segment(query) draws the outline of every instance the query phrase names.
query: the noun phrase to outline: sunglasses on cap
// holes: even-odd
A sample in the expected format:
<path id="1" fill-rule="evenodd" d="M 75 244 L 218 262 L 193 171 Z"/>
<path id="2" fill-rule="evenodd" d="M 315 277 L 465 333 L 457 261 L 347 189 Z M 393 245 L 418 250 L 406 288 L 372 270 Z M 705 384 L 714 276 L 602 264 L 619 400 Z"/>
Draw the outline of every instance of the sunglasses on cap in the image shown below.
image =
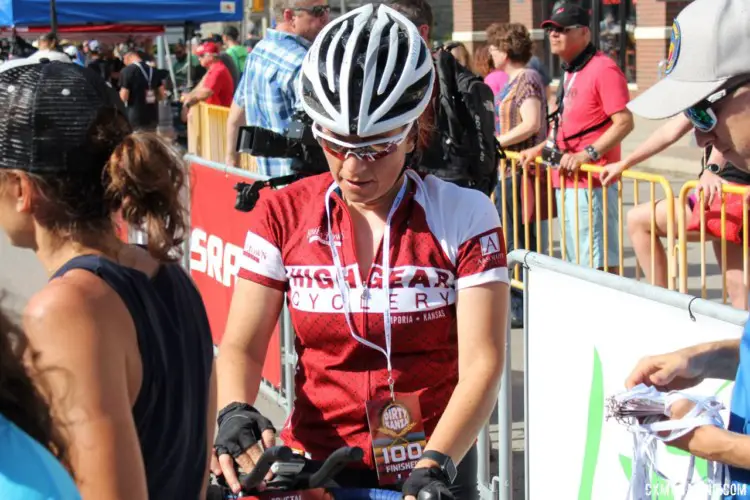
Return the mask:
<path id="1" fill-rule="evenodd" d="M 750 75 L 743 78 L 712 94 L 697 104 L 688 108 L 684 112 L 685 116 L 689 119 L 695 129 L 706 133 L 711 131 L 716 127 L 718 120 L 715 112 L 711 107 L 719 102 L 750 81 Z"/>
<path id="2" fill-rule="evenodd" d="M 548 35 L 552 33 L 561 34 L 566 34 L 571 31 L 583 27 L 582 25 L 574 25 L 566 27 L 556 26 L 548 26 L 544 28 L 545 33 Z"/>
<path id="3" fill-rule="evenodd" d="M 296 12 L 305 12 L 315 17 L 319 18 L 324 16 L 330 12 L 330 5 L 319 5 L 311 7 L 299 7 L 292 9 Z"/>
<path id="4" fill-rule="evenodd" d="M 367 162 L 374 162 L 382 159 L 395 152 L 400 145 L 406 140 L 414 122 L 411 122 L 397 135 L 386 137 L 380 139 L 356 144 L 347 142 L 325 133 L 317 123 L 313 125 L 312 130 L 314 136 L 324 150 L 333 156 L 340 160 L 345 160 L 351 156 Z"/>

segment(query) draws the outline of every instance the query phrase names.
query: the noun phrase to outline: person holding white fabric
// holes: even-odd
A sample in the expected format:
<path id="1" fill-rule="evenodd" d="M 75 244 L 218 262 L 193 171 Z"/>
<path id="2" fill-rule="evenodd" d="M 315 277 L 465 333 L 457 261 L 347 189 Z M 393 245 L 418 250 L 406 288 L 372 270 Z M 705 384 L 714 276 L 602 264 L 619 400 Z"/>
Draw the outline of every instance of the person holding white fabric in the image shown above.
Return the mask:
<path id="1" fill-rule="evenodd" d="M 740 170 L 750 171 L 750 59 L 746 56 L 750 48 L 750 32 L 747 28 L 747 20 L 750 16 L 750 4 L 745 0 L 696 0 L 682 11 L 674 23 L 666 77 L 628 105 L 634 113 L 650 119 L 661 119 L 683 113 L 694 123 L 699 148 L 710 145 Z M 626 381 L 628 389 L 642 383 L 666 390 L 682 389 L 694 386 L 708 378 L 735 380 L 728 430 L 714 426 L 700 426 L 669 444 L 687 451 L 696 456 L 728 465 L 732 492 L 746 492 L 724 496 L 733 499 L 750 498 L 750 418 L 750 324 L 747 324 L 742 339 L 704 344 L 641 360 Z M 671 406 L 673 419 L 679 419 L 693 407 L 690 401 L 680 401 Z"/>

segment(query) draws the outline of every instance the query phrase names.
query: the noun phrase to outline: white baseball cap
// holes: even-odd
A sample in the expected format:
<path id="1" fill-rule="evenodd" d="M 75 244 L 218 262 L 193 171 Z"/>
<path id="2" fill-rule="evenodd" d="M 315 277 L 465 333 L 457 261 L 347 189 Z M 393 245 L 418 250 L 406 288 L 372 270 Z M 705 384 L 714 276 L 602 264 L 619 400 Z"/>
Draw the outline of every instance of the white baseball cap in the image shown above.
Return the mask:
<path id="1" fill-rule="evenodd" d="M 750 74 L 750 0 L 695 0 L 678 15 L 673 24 L 665 77 L 628 104 L 628 108 L 634 113 L 648 119 L 663 119 L 679 114 L 719 90 L 733 77 Z"/>

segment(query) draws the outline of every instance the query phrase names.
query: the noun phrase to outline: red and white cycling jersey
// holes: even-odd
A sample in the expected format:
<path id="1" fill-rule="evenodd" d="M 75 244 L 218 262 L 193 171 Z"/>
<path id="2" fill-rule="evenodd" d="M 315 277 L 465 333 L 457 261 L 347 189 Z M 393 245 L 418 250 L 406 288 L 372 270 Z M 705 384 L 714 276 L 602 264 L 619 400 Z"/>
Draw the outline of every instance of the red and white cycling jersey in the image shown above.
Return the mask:
<path id="1" fill-rule="evenodd" d="M 337 189 L 331 197 L 331 216 L 335 242 L 349 286 L 353 328 L 358 336 L 385 347 L 384 308 L 390 303 L 392 330 L 392 362 L 396 393 L 415 393 L 419 396 L 427 437 L 431 435 L 451 396 L 458 379 L 458 352 L 456 326 L 456 299 L 458 290 L 491 282 L 509 282 L 503 236 L 497 211 L 490 199 L 478 191 L 461 188 L 430 175 L 423 178 L 409 170 L 407 193 L 391 220 L 390 297 L 384 297 L 382 270 L 382 241 L 368 276 L 362 277 L 357 267 L 351 219 Z M 328 237 L 325 196 L 333 181 L 329 173 L 298 181 L 281 190 L 265 192 L 252 213 L 240 277 L 286 292 L 296 339 L 298 362 L 295 380 L 296 398 L 293 411 L 280 436 L 286 445 L 307 452 L 313 460 L 322 460 L 340 446 L 360 446 L 365 452 L 365 463 L 372 468 L 372 447 L 367 421 L 365 401 L 390 397 L 385 356 L 354 339 L 347 325 Z M 369 302 L 362 299 L 365 283 L 369 291 Z"/>

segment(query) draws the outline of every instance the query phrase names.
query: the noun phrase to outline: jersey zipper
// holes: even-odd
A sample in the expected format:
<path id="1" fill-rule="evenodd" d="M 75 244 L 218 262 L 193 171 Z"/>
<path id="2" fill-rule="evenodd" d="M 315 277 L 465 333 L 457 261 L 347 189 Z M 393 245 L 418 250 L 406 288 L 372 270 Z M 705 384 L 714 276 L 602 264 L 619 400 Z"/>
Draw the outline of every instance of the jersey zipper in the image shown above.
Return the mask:
<path id="1" fill-rule="evenodd" d="M 349 249 L 351 254 L 354 258 L 356 272 L 363 286 L 363 294 L 370 295 L 369 285 L 375 265 L 380 254 L 384 251 L 383 246 L 383 237 L 382 235 L 376 251 L 373 257 L 373 261 L 366 276 L 364 281 L 360 271 L 359 263 L 357 257 L 355 240 L 352 235 L 349 244 Z M 362 338 L 367 339 L 367 312 L 363 308 L 360 315 L 361 321 L 361 325 L 360 333 Z M 369 369 L 366 373 L 367 395 L 369 401 L 374 397 L 372 383 L 372 376 Z M 350 229 L 351 234 L 355 235 L 352 218 L 345 206 L 340 206 L 342 211 Z M 343 200 L 336 192 L 336 203 L 343 205 Z M 342 262 L 342 264 L 346 269 L 346 264 Z M 343 230 L 342 232 L 342 240 L 344 239 Z M 382 277 L 384 281 L 388 277 Z M 360 298 L 360 306 L 361 304 L 361 296 Z"/>

